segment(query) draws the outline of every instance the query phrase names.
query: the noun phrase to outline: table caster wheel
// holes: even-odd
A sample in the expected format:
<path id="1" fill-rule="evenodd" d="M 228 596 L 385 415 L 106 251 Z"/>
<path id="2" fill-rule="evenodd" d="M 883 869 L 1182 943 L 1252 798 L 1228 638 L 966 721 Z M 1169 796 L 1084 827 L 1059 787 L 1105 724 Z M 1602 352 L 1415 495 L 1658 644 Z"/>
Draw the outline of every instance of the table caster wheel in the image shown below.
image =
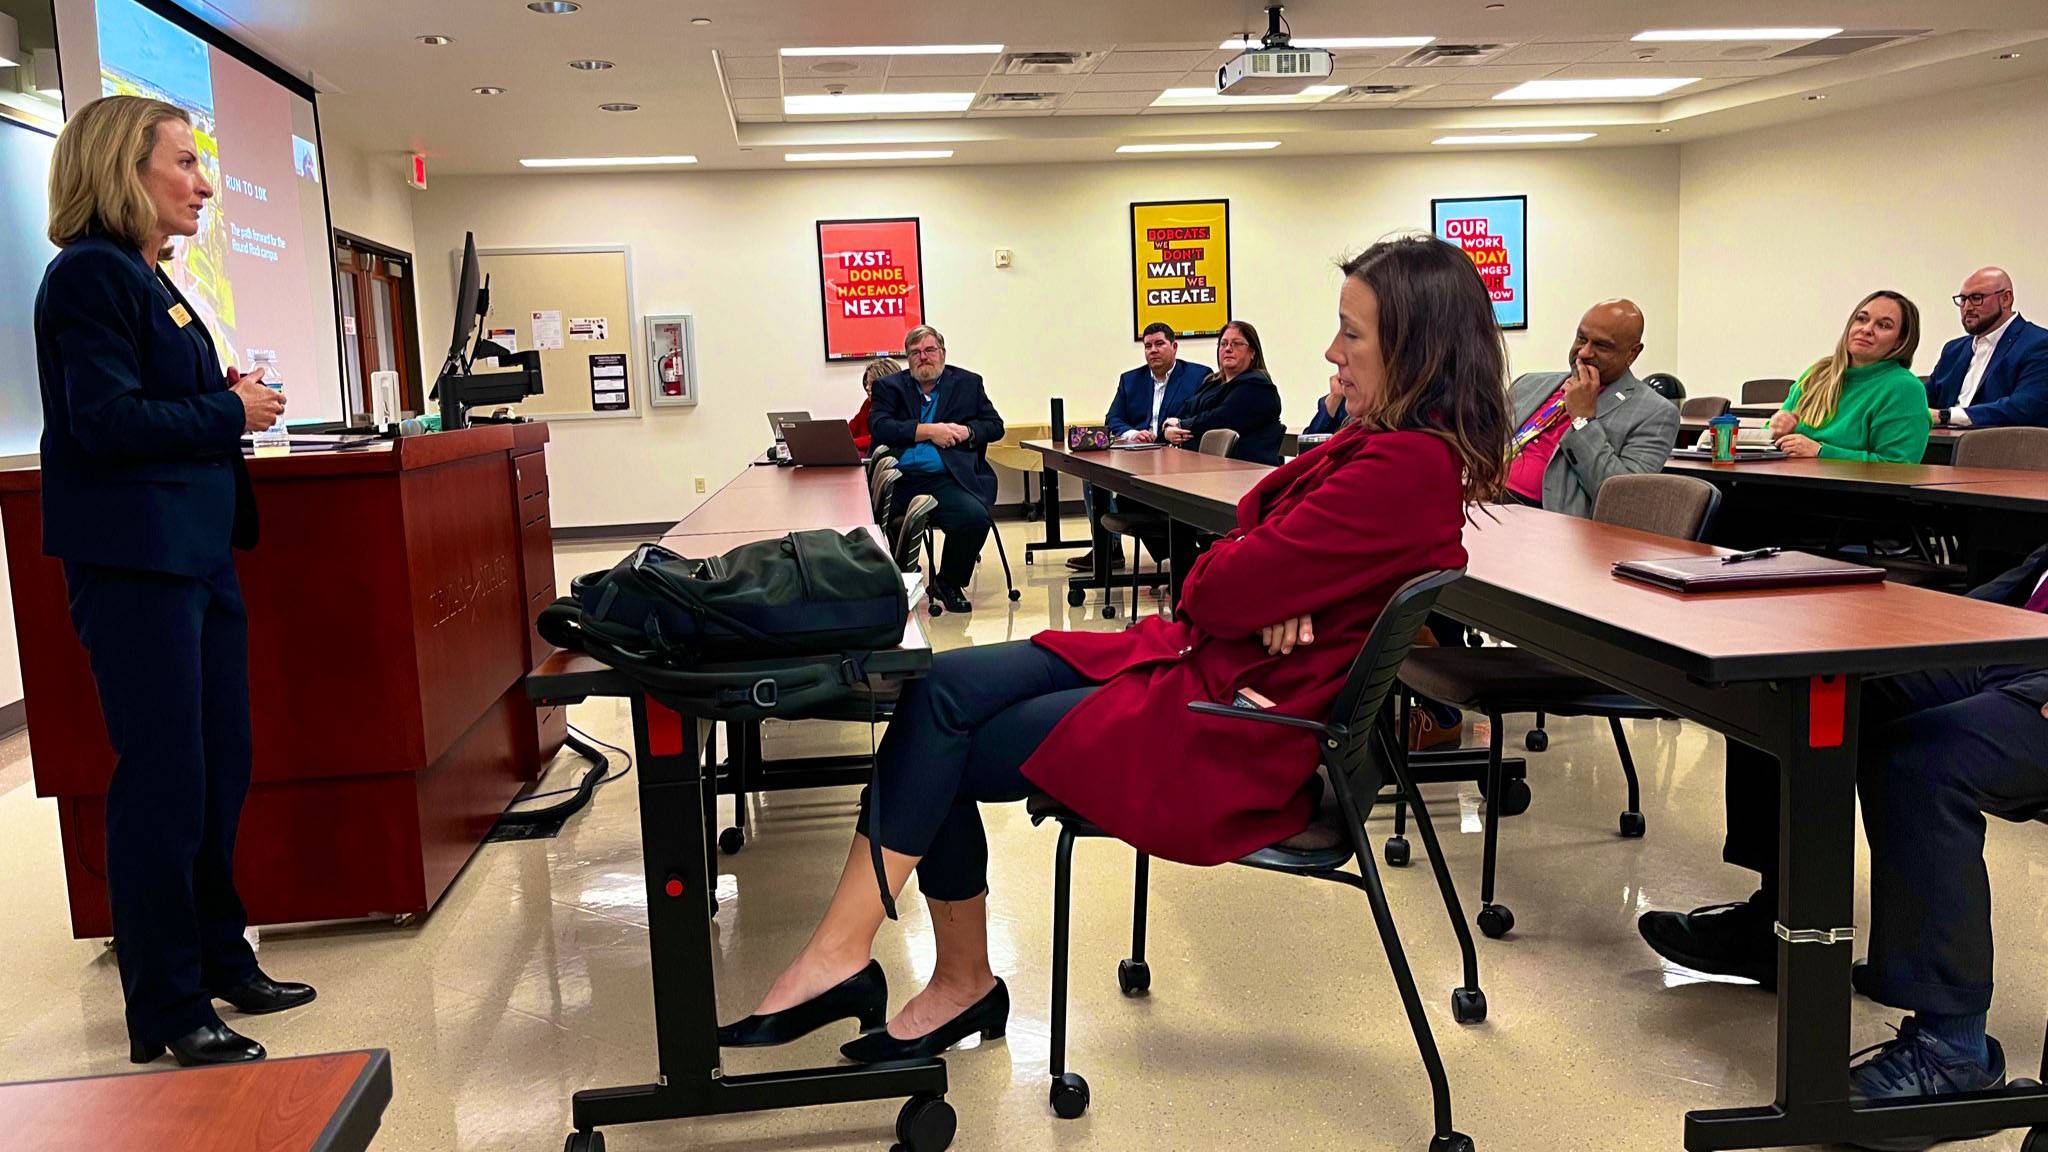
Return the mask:
<path id="1" fill-rule="evenodd" d="M 1132 997 L 1143 995 L 1149 991 L 1150 983 L 1149 965 L 1145 961 L 1126 958 L 1119 962 L 1117 973 L 1118 986 L 1125 997 Z"/>
<path id="2" fill-rule="evenodd" d="M 1474 1143 L 1469 1137 L 1461 1133 L 1453 1132 L 1447 1136 L 1432 1137 L 1429 1152 L 1474 1152 Z"/>
<path id="3" fill-rule="evenodd" d="M 1503 794 L 1500 800 L 1500 815 L 1504 818 L 1519 816 L 1527 811 L 1532 801 L 1532 791 L 1526 780 L 1518 779 L 1511 779 L 1505 782 Z"/>
<path id="4" fill-rule="evenodd" d="M 1387 840 L 1384 847 L 1384 857 L 1387 864 L 1391 867 L 1401 868 L 1409 865 L 1411 858 L 1410 844 L 1405 837 L 1395 836 Z"/>
<path id="5" fill-rule="evenodd" d="M 1117 607 L 1113 604 L 1106 604 L 1103 609 L 1103 615 L 1105 619 L 1114 619 L 1117 615 Z"/>
<path id="6" fill-rule="evenodd" d="M 906 1101 L 896 1121 L 897 1148 L 906 1152 L 944 1152 L 949 1146 L 957 1130 L 957 1117 L 953 1107 L 941 1097 L 922 1093 Z"/>
<path id="7" fill-rule="evenodd" d="M 1456 988 L 1452 994 L 1452 1004 L 1454 1020 L 1461 1025 L 1471 1025 L 1483 1022 L 1487 1016 L 1487 1002 L 1483 990 L 1476 988 Z"/>
<path id="8" fill-rule="evenodd" d="M 743 830 L 735 826 L 724 829 L 720 834 L 718 841 L 718 846 L 722 854 L 729 856 L 735 855 L 742 850 L 746 842 L 746 835 Z"/>
<path id="9" fill-rule="evenodd" d="M 1541 729 L 1533 729 L 1525 734 L 1524 743 L 1526 750 L 1533 752 L 1543 752 L 1547 750 L 1548 744 L 1548 736 L 1546 731 Z"/>
<path id="10" fill-rule="evenodd" d="M 1084 592 L 1079 590 L 1070 590 L 1067 596 L 1067 602 L 1070 607 L 1080 607 L 1084 605 L 1086 600 L 1086 596 Z"/>
<path id="11" fill-rule="evenodd" d="M 1057 1116 L 1063 1119 L 1075 1119 L 1081 1117 L 1087 1110 L 1090 1100 L 1090 1091 L 1087 1082 L 1078 1074 L 1068 1072 L 1054 1079 L 1051 1086 L 1049 1096 L 1051 1104 Z"/>
<path id="12" fill-rule="evenodd" d="M 944 609 L 938 602 L 934 601 L 929 603 L 927 608 L 929 616 L 936 618 L 944 614 Z"/>
<path id="13" fill-rule="evenodd" d="M 1510 909 L 1503 905 L 1489 904 L 1482 908 L 1477 917 L 1477 923 L 1483 934 L 1489 938 L 1497 939 L 1502 937 L 1514 928 L 1514 917 Z"/>
<path id="14" fill-rule="evenodd" d="M 1021 601 L 1021 591 L 1013 588 L 1009 590 L 1008 595 L 1009 600 L 1014 603 Z"/>
<path id="15" fill-rule="evenodd" d="M 564 1152 L 604 1152 L 605 1142 L 601 1133 L 594 1131 L 584 1132 L 572 1132 L 565 1141 Z"/>
<path id="16" fill-rule="evenodd" d="M 1641 812 L 1628 811 L 1621 814 L 1619 820 L 1619 830 L 1622 837 L 1629 838 L 1642 838 L 1646 832 L 1646 821 Z"/>

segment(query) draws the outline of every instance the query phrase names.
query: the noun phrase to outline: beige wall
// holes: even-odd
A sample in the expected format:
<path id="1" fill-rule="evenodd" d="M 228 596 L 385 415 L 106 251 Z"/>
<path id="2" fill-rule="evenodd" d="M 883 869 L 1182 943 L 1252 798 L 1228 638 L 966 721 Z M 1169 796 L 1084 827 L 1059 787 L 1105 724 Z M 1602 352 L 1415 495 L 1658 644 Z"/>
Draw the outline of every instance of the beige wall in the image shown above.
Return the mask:
<path id="1" fill-rule="evenodd" d="M 1234 311 L 1259 325 L 1291 426 L 1304 422 L 1329 373 L 1320 356 L 1333 331 L 1338 258 L 1397 228 L 1426 227 L 1431 196 L 1526 192 L 1531 201 L 1532 328 L 1508 338 L 1516 370 L 1561 367 L 1578 314 L 1596 298 L 1627 293 L 1642 303 L 1649 321 L 1645 369 L 1668 368 L 1677 360 L 1677 149 L 1647 149 L 999 168 L 740 174 L 537 175 L 436 181 L 416 202 L 422 328 L 429 333 L 446 329 L 452 291 L 447 255 L 470 228 L 485 247 L 619 242 L 632 247 L 637 312 L 696 314 L 701 405 L 629 418 L 555 422 L 550 434 L 554 522 L 566 526 L 675 520 L 698 501 L 691 478 L 703 475 L 714 490 L 763 447 L 765 410 L 807 408 L 820 415 L 847 416 L 858 406 L 860 366 L 823 363 L 814 230 L 818 218 L 919 215 L 932 321 L 947 333 L 953 363 L 981 372 L 1006 418 L 1043 423 L 1049 396 L 1065 396 L 1072 414 L 1099 419 L 1117 373 L 1140 362 L 1130 334 L 1129 201 L 1219 196 L 1231 199 Z M 1188 341 L 1187 358 L 1213 362 L 1213 342 Z M 996 247 L 1015 251 L 1012 269 L 992 266 Z M 588 388 L 581 380 L 549 380 L 551 388 Z"/>
<path id="2" fill-rule="evenodd" d="M 1962 334 L 1951 298 L 1968 272 L 1987 263 L 2003 264 L 2014 276 L 2020 309 L 2048 319 L 2048 232 L 2042 222 L 2048 155 L 2039 145 L 2041 125 L 2048 117 L 2048 78 L 1878 109 L 1857 110 L 1809 123 L 1683 146 L 1680 206 L 1680 374 L 1691 393 L 1735 395 L 1744 378 L 1795 375 L 1831 349 L 1851 308 L 1865 293 L 1883 286 L 1905 292 L 1922 310 L 1923 335 L 1914 370 L 1930 373 L 1944 341 Z"/>
<path id="3" fill-rule="evenodd" d="M 330 140 L 324 142 L 330 212 L 334 228 L 404 252 L 415 252 L 414 199 L 420 194 L 407 184 L 406 158 L 400 154 L 368 153 L 350 145 Z"/>

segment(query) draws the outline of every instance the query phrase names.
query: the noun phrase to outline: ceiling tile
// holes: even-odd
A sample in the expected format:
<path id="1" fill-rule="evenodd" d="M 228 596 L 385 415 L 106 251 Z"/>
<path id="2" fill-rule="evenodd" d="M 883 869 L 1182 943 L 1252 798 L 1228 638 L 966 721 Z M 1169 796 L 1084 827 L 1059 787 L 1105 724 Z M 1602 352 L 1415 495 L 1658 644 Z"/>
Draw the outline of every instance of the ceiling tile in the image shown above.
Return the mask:
<path id="1" fill-rule="evenodd" d="M 1558 70 L 1556 65 L 1539 64 L 1519 66 L 1486 65 L 1455 66 L 1451 65 L 1409 66 L 1385 69 L 1383 75 L 1405 77 L 1424 75 L 1434 78 L 1434 82 L 1467 84 L 1498 83 L 1509 85 L 1546 78 Z"/>
<path id="2" fill-rule="evenodd" d="M 759 99 L 753 98 L 742 98 L 731 101 L 734 112 L 743 118 L 757 116 L 763 116 L 771 118 L 780 118 L 782 111 L 782 101 L 778 98 Z"/>
<path id="3" fill-rule="evenodd" d="M 1119 48 L 1110 54 L 1096 70 L 1099 73 L 1181 73 L 1203 67 L 1211 52 L 1174 52 L 1132 51 Z"/>
<path id="4" fill-rule="evenodd" d="M 1439 84 L 1427 93 L 1427 101 L 1433 104 L 1448 102 L 1460 104 L 1471 103 L 1491 103 L 1494 96 L 1509 86 L 1500 84 L 1474 85 L 1458 84 Z"/>
<path id="5" fill-rule="evenodd" d="M 791 78 L 783 80 L 783 94 L 792 96 L 805 95 L 829 95 L 831 87 L 845 86 L 840 90 L 845 93 L 862 94 L 878 93 L 882 91 L 882 80 L 877 77 Z"/>
<path id="6" fill-rule="evenodd" d="M 1045 75 L 990 75 L 982 83 L 979 92 L 1072 92 L 1078 89 L 1082 76 Z"/>
<path id="7" fill-rule="evenodd" d="M 747 99 L 779 99 L 782 94 L 780 81 L 773 79 L 733 79 L 728 81 L 728 89 L 731 97 Z"/>
<path id="8" fill-rule="evenodd" d="M 721 55 L 719 62 L 724 75 L 729 78 L 742 79 L 779 79 L 781 74 L 779 58 L 774 56 L 754 56 L 738 57 Z"/>
<path id="9" fill-rule="evenodd" d="M 964 55 L 900 56 L 869 59 L 886 60 L 888 75 L 893 78 L 903 76 L 958 76 L 974 74 L 987 75 L 1001 58 L 996 54 L 970 54 Z"/>
<path id="10" fill-rule="evenodd" d="M 1546 43 L 1539 42 L 1520 45 L 1496 57 L 1496 63 L 1502 65 L 1568 64 L 1594 58 L 1614 46 L 1607 43 L 1585 42 Z"/>
<path id="11" fill-rule="evenodd" d="M 1111 110 L 1133 112 L 1146 108 L 1154 97 L 1152 92 L 1102 92 L 1080 91 L 1067 96 L 1061 106 L 1062 111 L 1083 110 Z"/>
<path id="12" fill-rule="evenodd" d="M 881 90 L 892 93 L 929 92 L 974 92 L 990 80 L 986 73 L 975 75 L 947 76 L 889 76 Z"/>
<path id="13" fill-rule="evenodd" d="M 1118 92 L 1147 92 L 1156 94 L 1172 84 L 1176 76 L 1158 73 L 1136 73 L 1106 74 L 1098 72 L 1081 78 L 1077 91 Z"/>
<path id="14" fill-rule="evenodd" d="M 1054 111 L 1049 109 L 1023 109 L 1021 110 L 972 110 L 967 113 L 967 118 L 993 118 L 1040 117 L 1052 115 Z"/>
<path id="15" fill-rule="evenodd" d="M 881 77 L 887 69 L 888 59 L 881 57 L 791 57 L 782 59 L 781 74 L 786 77 L 829 77 L 835 79 L 850 77 Z"/>

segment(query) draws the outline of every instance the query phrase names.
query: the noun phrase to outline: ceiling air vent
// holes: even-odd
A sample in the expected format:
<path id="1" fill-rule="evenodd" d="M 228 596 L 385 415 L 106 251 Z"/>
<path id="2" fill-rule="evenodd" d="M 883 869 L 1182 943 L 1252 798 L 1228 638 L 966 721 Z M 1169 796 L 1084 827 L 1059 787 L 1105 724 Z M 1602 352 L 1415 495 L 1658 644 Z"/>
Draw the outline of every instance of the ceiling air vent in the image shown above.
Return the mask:
<path id="1" fill-rule="evenodd" d="M 1060 101 L 1062 93 L 1024 92 L 998 92 L 984 94 L 975 101 L 973 108 L 978 111 L 1010 111 L 1051 109 Z"/>
<path id="2" fill-rule="evenodd" d="M 1841 57 L 1924 35 L 1927 30 L 1897 29 L 1893 30 L 1852 30 L 1802 45 L 1776 54 L 1773 59 L 1808 59 Z"/>
<path id="3" fill-rule="evenodd" d="M 1450 67 L 1478 65 L 1488 63 L 1514 45 L 1472 43 L 1464 44 L 1438 43 L 1419 49 L 1401 61 L 1398 66 L 1413 67 Z"/>
<path id="4" fill-rule="evenodd" d="M 1034 52 L 1008 53 L 1001 57 L 993 72 L 1003 75 L 1076 75 L 1092 71 L 1107 53 L 1099 51 L 1042 51 Z"/>
<path id="5" fill-rule="evenodd" d="M 1321 102 L 1321 105 L 1363 103 L 1389 103 L 1403 98 L 1416 91 L 1417 85 L 1368 84 L 1347 87 L 1341 92 Z"/>

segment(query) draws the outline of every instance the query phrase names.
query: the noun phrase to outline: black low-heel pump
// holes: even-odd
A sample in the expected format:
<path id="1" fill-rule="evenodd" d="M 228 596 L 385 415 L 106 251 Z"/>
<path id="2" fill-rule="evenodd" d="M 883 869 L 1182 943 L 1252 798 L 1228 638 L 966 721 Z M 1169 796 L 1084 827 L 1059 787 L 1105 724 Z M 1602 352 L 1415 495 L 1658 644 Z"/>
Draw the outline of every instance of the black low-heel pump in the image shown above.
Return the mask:
<path id="1" fill-rule="evenodd" d="M 926 1059 L 936 1056 L 977 1032 L 986 1040 L 1000 1039 L 1005 1035 L 1010 1006 L 1006 984 L 998 977 L 994 988 L 980 1000 L 943 1025 L 920 1037 L 905 1040 L 893 1037 L 883 1028 L 869 1031 L 839 1049 L 845 1058 L 863 1064 Z"/>
<path id="2" fill-rule="evenodd" d="M 167 1048 L 181 1067 L 248 1062 L 265 1059 L 266 1051 L 261 1044 L 237 1033 L 223 1024 L 205 1026 L 164 1043 L 147 1043 L 131 1039 L 131 1063 L 148 1064 L 164 1054 Z"/>
<path id="3" fill-rule="evenodd" d="M 786 1044 L 840 1019 L 855 1018 L 863 1030 L 879 1027 L 885 1020 L 888 996 L 885 975 L 879 963 L 872 960 L 862 971 L 807 1001 L 778 1012 L 752 1015 L 719 1029 L 718 1038 L 720 1047 L 759 1047 Z"/>

